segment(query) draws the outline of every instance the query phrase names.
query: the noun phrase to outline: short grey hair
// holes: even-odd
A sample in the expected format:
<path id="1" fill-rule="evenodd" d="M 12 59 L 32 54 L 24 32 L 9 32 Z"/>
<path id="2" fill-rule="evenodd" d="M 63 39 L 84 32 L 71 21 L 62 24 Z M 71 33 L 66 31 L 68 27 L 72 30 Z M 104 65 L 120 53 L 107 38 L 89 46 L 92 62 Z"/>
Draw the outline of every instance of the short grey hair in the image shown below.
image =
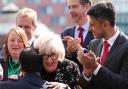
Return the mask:
<path id="1" fill-rule="evenodd" d="M 61 37 L 57 34 L 53 32 L 48 32 L 48 33 L 44 35 L 39 37 L 34 41 L 34 45 L 33 45 L 35 49 L 37 49 L 38 50 L 40 54 L 44 54 L 49 52 L 46 50 L 50 49 L 54 50 L 58 55 L 58 60 L 62 61 L 63 60 L 64 60 L 65 55 L 65 51 L 63 43 Z"/>

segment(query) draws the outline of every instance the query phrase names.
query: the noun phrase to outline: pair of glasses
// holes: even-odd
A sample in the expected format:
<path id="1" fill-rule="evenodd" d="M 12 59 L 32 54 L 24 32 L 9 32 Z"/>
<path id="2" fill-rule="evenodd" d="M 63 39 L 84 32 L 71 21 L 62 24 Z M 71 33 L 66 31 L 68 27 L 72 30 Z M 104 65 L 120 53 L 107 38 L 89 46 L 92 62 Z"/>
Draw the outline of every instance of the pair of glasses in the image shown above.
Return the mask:
<path id="1" fill-rule="evenodd" d="M 47 60 L 49 57 L 53 60 L 57 59 L 58 55 L 54 53 L 50 53 L 52 54 L 43 54 L 42 56 L 44 60 Z"/>

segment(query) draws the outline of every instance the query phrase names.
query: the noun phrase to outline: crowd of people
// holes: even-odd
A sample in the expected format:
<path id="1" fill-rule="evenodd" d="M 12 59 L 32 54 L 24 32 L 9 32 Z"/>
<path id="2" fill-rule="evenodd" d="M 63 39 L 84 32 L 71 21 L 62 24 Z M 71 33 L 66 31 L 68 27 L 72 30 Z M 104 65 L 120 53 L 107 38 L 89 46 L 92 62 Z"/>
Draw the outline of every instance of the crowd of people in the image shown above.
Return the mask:
<path id="1" fill-rule="evenodd" d="M 16 18 L 16 26 L 11 29 L 7 36 L 5 44 L 3 46 L 3 57 L 0 62 L 0 89 L 15 89 L 13 88 L 20 89 L 128 89 L 128 46 L 128 38 L 120 29 L 116 24 L 116 12 L 114 6 L 111 2 L 107 1 L 97 2 L 93 6 L 91 0 L 67 0 L 67 7 L 69 8 L 69 12 L 73 22 L 76 23 L 72 26 L 68 27 L 60 34 L 52 32 L 48 32 L 35 38 L 33 34 L 36 29 L 37 15 L 36 11 L 30 8 L 24 8 L 19 11 Z"/>

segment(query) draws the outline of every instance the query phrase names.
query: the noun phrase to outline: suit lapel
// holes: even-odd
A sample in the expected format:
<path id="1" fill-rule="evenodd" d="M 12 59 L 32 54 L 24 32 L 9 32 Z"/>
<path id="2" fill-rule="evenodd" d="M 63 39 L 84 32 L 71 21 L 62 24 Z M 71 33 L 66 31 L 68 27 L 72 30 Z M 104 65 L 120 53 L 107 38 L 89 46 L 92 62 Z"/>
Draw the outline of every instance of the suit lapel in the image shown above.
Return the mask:
<path id="1" fill-rule="evenodd" d="M 92 32 L 88 32 L 87 35 L 84 40 L 82 47 L 87 48 L 89 44 L 89 42 L 93 39 L 94 39 Z"/>
<path id="2" fill-rule="evenodd" d="M 90 44 L 90 48 L 89 49 L 93 51 L 97 57 L 100 57 L 101 52 L 103 44 L 103 39 L 94 39 Z"/>
<path id="3" fill-rule="evenodd" d="M 74 38 L 75 36 L 75 27 L 77 26 L 72 26 L 74 27 L 70 27 L 72 28 L 68 31 L 70 31 L 69 34 L 71 35 L 68 35 Z"/>
<path id="4" fill-rule="evenodd" d="M 100 40 L 100 43 L 98 44 L 97 51 L 97 56 L 100 57 L 103 45 L 103 40 Z"/>

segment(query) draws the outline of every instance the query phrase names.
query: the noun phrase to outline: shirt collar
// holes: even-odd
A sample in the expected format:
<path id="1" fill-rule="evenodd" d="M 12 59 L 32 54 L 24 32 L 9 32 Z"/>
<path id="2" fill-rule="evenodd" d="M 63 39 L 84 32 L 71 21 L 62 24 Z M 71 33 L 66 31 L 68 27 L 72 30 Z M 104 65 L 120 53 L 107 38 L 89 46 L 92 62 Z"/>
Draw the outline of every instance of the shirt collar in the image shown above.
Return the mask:
<path id="1" fill-rule="evenodd" d="M 29 45 L 31 45 L 35 38 L 34 35 L 29 41 Z"/>
<path id="2" fill-rule="evenodd" d="M 88 30 L 89 26 L 89 23 L 87 22 L 83 24 L 82 27 L 84 31 L 88 31 L 89 29 Z M 76 24 L 76 28 L 78 31 L 79 26 L 80 25 Z"/>
<path id="3" fill-rule="evenodd" d="M 112 37 L 107 40 L 107 42 L 108 42 L 110 46 L 112 46 L 120 33 L 119 28 L 116 27 L 117 31 Z M 104 38 L 104 40 L 105 40 L 105 39 Z"/>

